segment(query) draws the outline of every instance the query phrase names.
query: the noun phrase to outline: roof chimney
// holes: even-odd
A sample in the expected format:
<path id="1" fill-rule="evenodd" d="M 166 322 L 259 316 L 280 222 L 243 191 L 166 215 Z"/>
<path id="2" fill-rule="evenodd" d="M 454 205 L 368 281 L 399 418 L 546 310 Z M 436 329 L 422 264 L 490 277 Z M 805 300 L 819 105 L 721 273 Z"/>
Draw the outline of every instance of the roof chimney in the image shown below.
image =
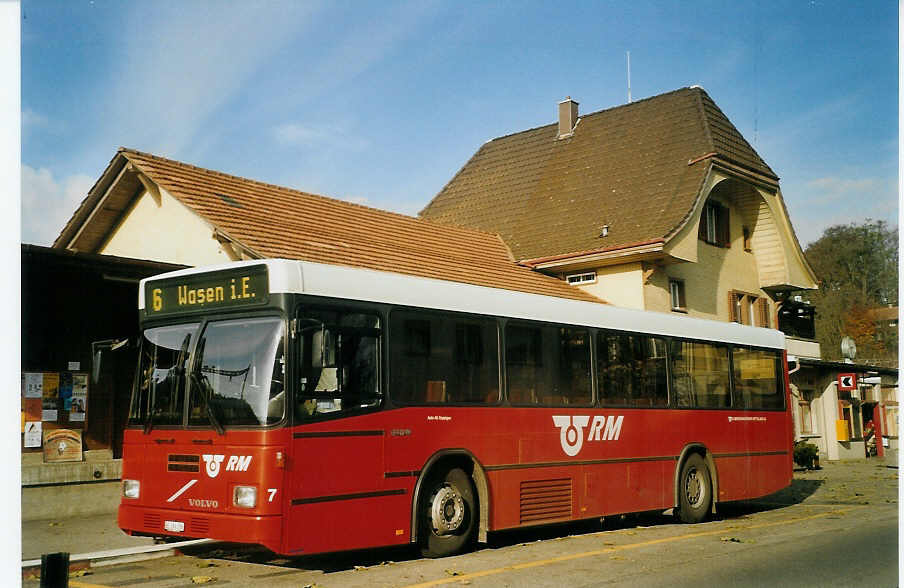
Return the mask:
<path id="1" fill-rule="evenodd" d="M 559 110 L 558 139 L 570 137 L 573 133 L 578 120 L 578 107 L 579 103 L 567 96 L 565 100 L 561 101 L 558 106 Z"/>

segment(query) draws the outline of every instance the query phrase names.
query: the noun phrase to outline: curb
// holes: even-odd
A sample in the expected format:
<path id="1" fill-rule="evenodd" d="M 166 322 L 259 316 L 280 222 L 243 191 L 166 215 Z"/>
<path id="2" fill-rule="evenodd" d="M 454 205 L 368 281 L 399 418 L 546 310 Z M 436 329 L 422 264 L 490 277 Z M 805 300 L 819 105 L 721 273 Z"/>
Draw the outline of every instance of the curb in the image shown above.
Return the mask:
<path id="1" fill-rule="evenodd" d="M 178 554 L 182 548 L 217 542 L 211 539 L 198 539 L 178 542 L 124 548 L 70 555 L 70 572 L 91 567 L 100 567 L 122 563 L 154 559 Z M 41 559 L 22 560 L 22 575 L 41 571 Z"/>

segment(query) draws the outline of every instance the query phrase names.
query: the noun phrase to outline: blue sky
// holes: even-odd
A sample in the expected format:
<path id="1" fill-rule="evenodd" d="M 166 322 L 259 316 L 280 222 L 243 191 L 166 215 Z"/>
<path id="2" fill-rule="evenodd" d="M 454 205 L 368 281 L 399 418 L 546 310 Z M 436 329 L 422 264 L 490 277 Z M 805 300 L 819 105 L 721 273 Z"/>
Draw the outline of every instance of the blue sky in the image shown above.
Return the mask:
<path id="1" fill-rule="evenodd" d="M 783 194 L 802 246 L 817 238 L 826 226 L 875 218 L 897 224 L 898 84 L 897 4 L 892 2 L 621 2 L 332 2 L 28 0 L 21 3 L 22 242 L 49 245 L 121 145 L 220 171 L 415 215 L 486 140 L 555 121 L 557 102 L 570 94 L 585 114 L 626 102 L 626 52 L 630 50 L 632 93 L 635 100 L 695 84 L 701 84 L 780 177 Z"/>

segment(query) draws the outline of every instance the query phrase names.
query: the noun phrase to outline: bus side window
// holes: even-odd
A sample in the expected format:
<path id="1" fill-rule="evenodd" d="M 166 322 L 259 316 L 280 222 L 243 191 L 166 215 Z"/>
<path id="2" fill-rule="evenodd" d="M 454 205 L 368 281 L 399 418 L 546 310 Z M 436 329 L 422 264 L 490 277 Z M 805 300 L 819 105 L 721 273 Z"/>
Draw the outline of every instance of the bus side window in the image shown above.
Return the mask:
<path id="1" fill-rule="evenodd" d="M 569 327 L 548 328 L 556 346 L 556 357 L 549 363 L 555 363 L 557 369 L 554 375 L 555 381 L 554 388 L 555 392 L 548 403 L 566 406 L 571 405 L 588 405 L 592 399 L 590 341 L 590 333 L 585 329 Z"/>
<path id="2" fill-rule="evenodd" d="M 312 310 L 303 313 L 301 320 L 300 341 L 299 388 L 295 398 L 296 416 L 302 420 L 316 414 L 367 408 L 379 405 L 381 400 L 379 359 L 381 333 L 380 320 L 377 315 L 341 310 Z"/>
<path id="3" fill-rule="evenodd" d="M 513 404 L 537 404 L 542 393 L 538 391 L 543 389 L 542 335 L 541 328 L 510 324 L 506 326 L 506 366 L 508 393 L 509 401 Z"/>
<path id="4" fill-rule="evenodd" d="M 401 402 L 438 404 L 498 402 L 498 371 L 496 322 L 490 319 L 472 318 L 452 313 L 412 311 L 394 311 L 390 320 L 392 335 L 390 356 L 393 397 Z"/>
<path id="5" fill-rule="evenodd" d="M 780 355 L 774 352 L 735 347 L 732 354 L 733 373 L 735 388 L 734 406 L 739 408 L 780 410 L 784 408 L 784 386 L 783 377 L 780 370 Z"/>
<path id="6" fill-rule="evenodd" d="M 672 340 L 670 356 L 671 360 L 672 388 L 675 392 L 679 407 L 721 408 L 730 406 L 730 394 L 729 375 L 730 365 L 727 346 L 697 342 Z"/>
<path id="7" fill-rule="evenodd" d="M 598 346 L 599 352 L 598 367 L 601 405 L 608 406 L 663 407 L 668 406 L 668 388 L 666 374 L 666 341 L 661 338 L 635 334 L 630 335 L 600 332 L 598 336 Z"/>

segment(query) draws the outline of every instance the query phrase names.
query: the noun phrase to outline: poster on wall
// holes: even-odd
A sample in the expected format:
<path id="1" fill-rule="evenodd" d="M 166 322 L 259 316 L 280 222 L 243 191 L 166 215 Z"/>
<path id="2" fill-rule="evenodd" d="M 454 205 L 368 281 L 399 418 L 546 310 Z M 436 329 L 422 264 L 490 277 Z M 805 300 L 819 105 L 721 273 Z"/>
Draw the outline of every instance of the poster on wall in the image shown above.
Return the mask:
<path id="1" fill-rule="evenodd" d="M 43 405 L 42 414 L 42 421 L 49 422 L 56 422 L 58 418 L 59 390 L 60 377 L 58 373 L 43 373 L 42 390 Z"/>
<path id="2" fill-rule="evenodd" d="M 26 372 L 24 375 L 25 382 L 24 393 L 24 398 L 42 398 L 43 380 L 43 373 L 33 373 Z"/>
<path id="3" fill-rule="evenodd" d="M 42 425 L 41 421 L 26 421 L 24 436 L 24 448 L 39 448 L 42 444 Z"/>
<path id="4" fill-rule="evenodd" d="M 72 400 L 73 384 L 73 374 L 70 372 L 63 372 L 60 376 L 59 392 L 60 402 L 60 408 L 64 410 L 70 410 Z"/>
<path id="5" fill-rule="evenodd" d="M 85 418 L 87 398 L 88 380 L 87 374 L 72 374 L 72 385 L 69 412 L 69 420 L 73 422 L 84 422 Z"/>
<path id="6" fill-rule="evenodd" d="M 42 398 L 25 398 L 23 401 L 23 413 L 27 422 L 42 421 Z"/>
<path id="7" fill-rule="evenodd" d="M 55 429 L 53 430 L 44 430 L 43 435 L 43 451 L 45 463 L 57 462 L 78 461 L 82 461 L 82 444 L 81 431 L 68 429 Z"/>

